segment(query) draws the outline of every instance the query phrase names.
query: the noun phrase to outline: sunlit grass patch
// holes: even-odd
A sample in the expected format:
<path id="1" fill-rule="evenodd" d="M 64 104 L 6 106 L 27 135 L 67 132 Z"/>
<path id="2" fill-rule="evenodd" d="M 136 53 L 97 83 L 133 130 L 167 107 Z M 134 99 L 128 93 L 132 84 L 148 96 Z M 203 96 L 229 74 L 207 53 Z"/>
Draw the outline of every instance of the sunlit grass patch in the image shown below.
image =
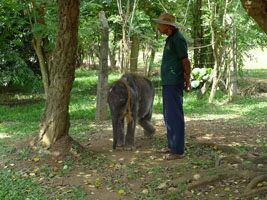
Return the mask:
<path id="1" fill-rule="evenodd" d="M 240 75 L 243 77 L 248 77 L 259 78 L 263 78 L 267 79 L 267 69 L 243 69 L 240 71 Z"/>
<path id="2" fill-rule="evenodd" d="M 17 121 L 18 122 L 33 122 L 40 121 L 41 116 L 44 108 L 44 103 L 41 103 L 37 104 L 33 104 L 25 106 L 17 106 L 13 107 L 5 106 L 0 106 L 0 123 L 3 122 Z"/>
<path id="3" fill-rule="evenodd" d="M 29 122 L 25 123 L 17 122 L 12 122 L 8 123 L 4 123 L 0 124 L 0 130 L 1 128 L 0 135 L 4 135 L 8 138 L 15 139 L 29 138 L 33 135 L 38 132 L 40 128 L 39 126 L 39 122 Z"/>
<path id="4" fill-rule="evenodd" d="M 5 169 L 0 171 L 0 199 L 38 199 L 43 200 L 50 199 L 46 193 L 49 193 L 51 190 L 51 188 L 44 186 L 40 185 L 37 181 L 32 181 L 34 180 L 30 177 L 26 177 L 22 175 L 24 174 L 18 171 L 14 170 Z"/>

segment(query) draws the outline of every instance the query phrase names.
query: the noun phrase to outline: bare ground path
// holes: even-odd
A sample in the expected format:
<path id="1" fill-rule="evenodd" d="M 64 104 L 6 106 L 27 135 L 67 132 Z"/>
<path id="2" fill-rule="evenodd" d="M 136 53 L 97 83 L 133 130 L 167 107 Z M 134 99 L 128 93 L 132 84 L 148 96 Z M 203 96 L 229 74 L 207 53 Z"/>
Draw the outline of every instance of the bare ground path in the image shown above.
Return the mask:
<path id="1" fill-rule="evenodd" d="M 260 157 L 267 154 L 267 149 L 262 144 L 266 142 L 267 124 L 261 124 L 251 125 L 234 123 L 235 119 L 225 119 L 219 116 L 208 116 L 204 118 L 199 116 L 186 116 L 186 156 L 182 160 L 164 161 L 161 154 L 156 152 L 166 144 L 165 129 L 161 115 L 154 115 L 154 122 L 157 132 L 153 139 L 144 139 L 140 127 L 136 130 L 136 151 L 112 150 L 112 133 L 110 120 L 96 125 L 100 131 L 89 133 L 81 143 L 87 149 L 87 153 L 80 154 L 73 148 L 63 155 L 58 154 L 60 149 L 54 148 L 45 153 L 54 155 L 50 157 L 41 157 L 43 150 L 35 149 L 25 160 L 14 159 L 13 167 L 18 166 L 27 177 L 36 169 L 41 169 L 45 166 L 51 167 L 50 171 L 36 171 L 34 175 L 37 181 L 49 187 L 57 188 L 57 192 L 51 195 L 60 195 L 67 188 L 78 186 L 88 193 L 85 199 L 97 199 L 101 200 L 116 199 L 197 199 L 250 199 L 241 195 L 249 195 L 253 198 L 264 199 L 266 195 L 267 181 L 266 177 L 267 161 L 266 157 Z M 27 143 L 23 141 L 17 144 L 17 149 L 23 149 Z M 92 121 L 85 120 L 81 123 L 95 124 Z M 82 122 L 73 120 L 73 124 Z M 51 179 L 43 179 L 45 175 Z M 12 166 L 5 165 L 4 167 L 12 168 Z M 36 163 L 35 158 L 41 158 Z M 254 179 L 258 177 L 258 181 Z"/>

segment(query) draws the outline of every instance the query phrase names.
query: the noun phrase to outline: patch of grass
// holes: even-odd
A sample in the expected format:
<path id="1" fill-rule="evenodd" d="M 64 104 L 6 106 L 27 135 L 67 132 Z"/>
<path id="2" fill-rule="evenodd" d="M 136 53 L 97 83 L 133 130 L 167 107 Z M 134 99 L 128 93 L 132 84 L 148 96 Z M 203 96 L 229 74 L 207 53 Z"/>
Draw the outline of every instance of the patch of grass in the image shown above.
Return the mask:
<path id="1" fill-rule="evenodd" d="M 38 199 L 43 200 L 50 199 L 46 193 L 49 193 L 51 190 L 51 188 L 44 186 L 41 185 L 37 182 L 33 181 L 33 179 L 29 177 L 23 177 L 23 175 L 19 172 L 15 170 L 10 170 L 6 169 L 0 171 L 0 199 Z"/>
<path id="2" fill-rule="evenodd" d="M 38 104 L 34 104 L 26 106 L 18 106 L 10 108 L 11 107 L 5 106 L 0 106 L 0 123 L 5 122 L 26 122 L 24 123 L 40 121 L 41 116 L 43 112 L 44 107 L 44 103 L 40 103 Z"/>
<path id="3" fill-rule="evenodd" d="M 239 71 L 239 74 L 244 77 L 262 78 L 265 78 L 266 80 L 267 76 L 267 69 L 242 69 L 242 71 Z"/>

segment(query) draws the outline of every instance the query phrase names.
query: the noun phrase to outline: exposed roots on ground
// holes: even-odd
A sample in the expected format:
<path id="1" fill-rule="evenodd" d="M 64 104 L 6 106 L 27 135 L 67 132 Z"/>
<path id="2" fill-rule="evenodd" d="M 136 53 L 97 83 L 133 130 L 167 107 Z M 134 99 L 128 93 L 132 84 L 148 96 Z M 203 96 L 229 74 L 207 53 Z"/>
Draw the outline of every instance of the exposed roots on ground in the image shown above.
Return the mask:
<path id="1" fill-rule="evenodd" d="M 62 155 L 72 153 L 70 154 L 77 155 L 82 152 L 84 151 L 84 147 L 76 141 L 71 137 L 68 135 L 62 137 L 51 146 L 50 151 L 53 155 L 58 155 L 58 154 Z"/>
<path id="2" fill-rule="evenodd" d="M 266 165 L 267 155 L 256 156 L 249 154 L 244 155 L 240 150 L 232 146 L 220 145 L 208 142 L 199 142 L 199 145 L 203 146 L 217 150 L 220 150 L 227 154 L 227 155 L 216 160 L 214 168 L 208 172 L 212 176 L 207 176 L 207 172 L 198 174 L 197 177 L 193 177 L 188 181 L 190 182 L 187 187 L 188 192 L 189 191 L 195 188 L 201 187 L 220 181 L 227 179 L 232 177 L 245 178 L 249 181 L 245 189 L 245 193 L 241 197 L 251 198 L 264 193 L 267 193 L 267 186 L 261 187 L 262 183 L 267 181 L 267 169 L 263 166 Z"/>
<path id="3" fill-rule="evenodd" d="M 267 172 L 266 174 L 257 176 L 251 180 L 249 184 L 248 184 L 246 188 L 246 192 L 248 192 L 253 189 L 260 183 L 266 180 L 267 180 Z"/>
<path id="4" fill-rule="evenodd" d="M 49 147 L 45 147 L 40 143 L 40 139 L 39 141 L 37 136 L 32 140 L 30 141 L 29 145 L 33 147 L 45 148 L 47 150 L 54 156 L 62 156 L 71 155 L 78 156 L 80 152 L 81 153 L 84 152 L 85 148 L 71 137 L 68 135 L 62 137 Z"/>
<path id="5" fill-rule="evenodd" d="M 216 150 L 220 150 L 226 153 L 231 154 L 241 154 L 242 152 L 238 149 L 232 146 L 223 145 L 219 144 L 215 144 L 211 142 L 201 142 L 203 141 L 197 143 L 201 146 L 203 146 L 212 148 Z"/>
<path id="6" fill-rule="evenodd" d="M 258 195 L 260 195 L 266 193 L 267 193 L 267 186 L 265 187 L 264 187 L 256 189 L 251 190 L 248 192 L 246 192 L 238 197 L 243 198 L 245 198 L 243 197 L 248 198 L 252 198 Z"/>
<path id="7" fill-rule="evenodd" d="M 267 91 L 267 84 L 265 83 L 255 83 L 250 86 L 242 90 L 241 91 L 241 95 L 244 96 L 249 96 L 254 95 L 258 93 L 266 93 Z"/>
<path id="8" fill-rule="evenodd" d="M 261 155 L 258 157 L 256 157 L 250 161 L 256 164 L 267 164 L 267 154 L 263 154 L 265 155 Z"/>

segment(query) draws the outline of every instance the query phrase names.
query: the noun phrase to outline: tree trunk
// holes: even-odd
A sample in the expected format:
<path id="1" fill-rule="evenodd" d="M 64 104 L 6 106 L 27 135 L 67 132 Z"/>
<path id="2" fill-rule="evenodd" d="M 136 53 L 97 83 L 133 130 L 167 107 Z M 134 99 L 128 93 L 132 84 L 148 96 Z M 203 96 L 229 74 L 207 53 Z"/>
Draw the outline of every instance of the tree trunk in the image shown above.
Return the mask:
<path id="1" fill-rule="evenodd" d="M 234 25 L 233 29 L 233 33 L 232 52 L 232 64 L 230 65 L 229 66 L 228 72 L 229 76 L 228 75 L 229 83 L 228 93 L 229 97 L 229 101 L 234 101 L 236 99 L 237 93 L 237 63 L 236 56 L 237 52 L 236 33 L 236 29 Z"/>
<path id="2" fill-rule="evenodd" d="M 193 21 L 193 26 L 192 37 L 194 41 L 193 44 L 194 48 L 193 55 L 194 64 L 194 68 L 199 68 L 200 66 L 200 52 L 201 40 L 200 36 L 201 26 L 201 0 L 195 0 L 193 3 L 192 9 Z"/>
<path id="3" fill-rule="evenodd" d="M 123 48 L 122 45 L 122 40 L 120 40 L 119 45 L 119 49 L 118 58 L 120 66 L 119 68 L 121 73 L 123 73 L 123 58 L 121 57 L 123 57 L 122 53 L 123 55 L 122 48 Z"/>
<path id="4" fill-rule="evenodd" d="M 135 35 L 132 35 L 131 39 L 132 43 L 131 50 L 130 67 L 130 72 L 137 72 L 138 59 L 139 51 L 139 43 L 138 34 L 133 34 Z"/>
<path id="5" fill-rule="evenodd" d="M 122 27 L 122 33 L 121 48 L 121 73 L 123 73 L 127 72 L 128 65 L 127 61 L 127 57 L 128 49 L 126 38 L 126 25 L 123 24 Z"/>
<path id="6" fill-rule="evenodd" d="M 114 32 L 114 37 L 112 42 L 110 46 L 109 47 L 109 56 L 111 68 L 113 70 L 117 69 L 116 68 L 116 63 L 117 63 L 116 59 L 116 55 L 117 41 L 117 36 L 118 34 L 115 30 Z"/>
<path id="7" fill-rule="evenodd" d="M 225 47 L 226 49 L 224 42 L 226 35 L 225 37 L 226 30 L 225 32 L 227 11 L 228 4 L 228 0 L 225 1 L 224 11 L 222 17 L 221 17 L 222 22 L 222 26 L 220 32 L 218 33 L 215 20 L 221 19 L 220 18 L 216 18 L 217 13 L 215 12 L 216 10 L 216 5 L 211 5 L 209 2 L 209 8 L 211 8 L 215 11 L 211 13 L 211 22 L 210 20 L 211 28 L 211 40 L 214 58 L 215 64 L 214 68 L 212 87 L 209 99 L 209 104 L 213 103 L 213 102 L 219 82 L 222 76 L 222 74 L 220 70 L 222 67 L 223 54 L 227 54 L 225 52 Z M 218 15 L 220 15 L 219 12 L 218 10 Z"/>
<path id="8" fill-rule="evenodd" d="M 109 47 L 109 52 L 108 52 L 110 60 L 110 65 L 111 69 L 115 69 L 116 67 L 116 57 L 115 50 L 114 46 L 111 50 Z"/>
<path id="9" fill-rule="evenodd" d="M 210 94 L 209 101 L 208 100 L 209 104 L 212 104 L 215 96 L 218 84 L 220 80 L 219 79 L 217 75 L 218 73 L 217 68 L 216 71 L 213 73 L 215 74 L 213 78 L 212 87 Z"/>
<path id="10" fill-rule="evenodd" d="M 122 22 L 122 47 L 121 52 L 122 50 L 121 61 L 121 72 L 124 73 L 129 71 L 130 61 L 131 54 L 130 56 L 131 43 L 130 38 L 132 25 L 133 19 L 137 4 L 138 0 L 134 0 L 134 2 L 131 14 L 130 13 L 130 0 L 127 1 L 126 11 L 123 10 L 122 2 L 121 0 L 117 0 L 117 5 L 118 9 Z M 127 32 L 127 24 L 129 24 L 129 29 L 127 34 Z M 129 18 L 130 16 L 130 20 Z"/>
<path id="11" fill-rule="evenodd" d="M 51 81 L 48 90 L 46 103 L 40 126 L 39 139 L 47 146 L 52 145 L 62 137 L 68 135 L 70 124 L 69 110 L 70 94 L 75 76 L 75 72 L 77 49 L 78 37 L 79 15 L 80 0 L 59 0 L 58 14 L 59 22 L 55 48 L 53 52 L 51 69 L 49 72 L 50 79 Z"/>
<path id="12" fill-rule="evenodd" d="M 99 17 L 102 23 L 103 28 L 102 33 L 101 39 L 100 56 L 99 68 L 98 75 L 97 96 L 96 112 L 95 119 L 98 121 L 106 120 L 108 118 L 107 113 L 107 100 L 108 80 L 108 60 L 109 40 L 109 29 L 107 19 L 106 19 L 104 11 L 99 12 Z"/>
<path id="13" fill-rule="evenodd" d="M 252 17 L 258 24 L 263 30 L 267 35 L 267 0 L 241 0 L 241 2 L 245 10 L 247 11 L 248 15 Z"/>
<path id="14" fill-rule="evenodd" d="M 154 48 L 152 46 L 151 54 L 149 60 L 148 68 L 147 72 L 147 76 L 150 77 L 151 77 L 152 73 L 152 70 L 155 57 L 156 52 Z"/>
<path id="15" fill-rule="evenodd" d="M 152 48 L 151 53 L 149 60 L 147 75 L 149 77 L 151 77 L 153 69 L 153 66 L 155 58 L 156 52 L 156 48 L 154 44 L 152 44 Z M 159 32 L 155 26 L 154 30 L 156 35 L 155 34 L 155 39 L 158 43 Z"/>
<path id="16" fill-rule="evenodd" d="M 39 31 L 33 32 L 33 37 L 32 44 L 37 55 L 41 71 L 42 78 L 44 86 L 44 92 L 46 97 L 47 97 L 48 89 L 50 83 L 49 76 L 49 67 L 51 56 L 51 51 L 46 51 L 43 47 L 49 43 L 47 35 L 45 38 L 43 35 L 43 31 L 45 30 L 41 30 Z M 45 19 L 45 7 L 44 2 L 40 3 L 40 5 L 37 5 L 35 1 L 34 2 L 33 0 L 32 5 L 37 16 L 33 19 L 34 23 L 33 25 L 30 17 L 30 23 L 32 27 L 33 31 L 36 24 L 40 24 L 44 26 L 46 26 Z"/>
<path id="17" fill-rule="evenodd" d="M 49 79 L 48 68 L 45 56 L 43 52 L 42 42 L 42 38 L 35 38 L 32 40 L 32 44 L 34 48 L 37 55 L 41 71 L 42 78 L 44 86 L 44 89 L 45 97 L 47 97 L 48 89 L 50 82 L 49 84 Z"/>

